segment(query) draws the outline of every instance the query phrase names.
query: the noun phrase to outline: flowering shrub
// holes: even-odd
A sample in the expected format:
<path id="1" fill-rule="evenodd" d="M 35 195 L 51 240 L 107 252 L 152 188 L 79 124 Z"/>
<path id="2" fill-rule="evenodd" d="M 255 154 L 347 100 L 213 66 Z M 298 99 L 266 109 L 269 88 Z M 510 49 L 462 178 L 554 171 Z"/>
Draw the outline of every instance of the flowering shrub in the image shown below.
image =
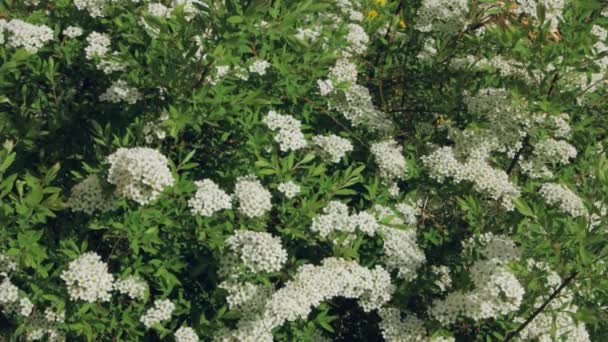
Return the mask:
<path id="1" fill-rule="evenodd" d="M 602 0 L 295 0 L 280 1 L 190 0 L 5 0 L 0 5 L 0 340 L 97 341 L 141 340 L 194 341 L 604 341 L 608 339 L 607 308 L 608 161 L 605 150 L 607 142 L 608 5 Z"/>

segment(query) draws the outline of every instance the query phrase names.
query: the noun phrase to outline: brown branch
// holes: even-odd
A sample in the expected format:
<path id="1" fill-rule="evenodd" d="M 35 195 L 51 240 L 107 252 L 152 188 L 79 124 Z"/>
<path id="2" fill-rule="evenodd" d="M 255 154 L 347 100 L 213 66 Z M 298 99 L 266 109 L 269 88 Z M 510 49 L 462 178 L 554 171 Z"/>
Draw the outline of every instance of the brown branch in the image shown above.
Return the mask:
<path id="1" fill-rule="evenodd" d="M 506 171 L 507 175 L 508 175 L 512 172 L 518 161 L 525 148 L 526 148 L 529 142 L 529 135 L 526 135 L 523 140 L 521 148 L 517 151 L 510 163 Z"/>
<path id="2" fill-rule="evenodd" d="M 574 271 L 566 278 L 562 282 L 559 287 L 555 289 L 551 295 L 547 298 L 543 304 L 539 307 L 514 331 L 508 334 L 502 342 L 507 342 L 511 341 L 524 329 L 550 304 L 550 302 L 558 296 L 564 288 L 565 288 L 578 276 L 578 272 Z"/>

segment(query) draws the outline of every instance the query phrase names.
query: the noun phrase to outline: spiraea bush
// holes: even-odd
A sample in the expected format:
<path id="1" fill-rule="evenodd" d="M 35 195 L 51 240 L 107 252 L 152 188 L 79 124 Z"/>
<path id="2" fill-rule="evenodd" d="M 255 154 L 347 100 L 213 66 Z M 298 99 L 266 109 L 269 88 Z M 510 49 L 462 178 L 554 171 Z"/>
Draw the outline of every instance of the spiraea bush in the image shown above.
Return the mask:
<path id="1" fill-rule="evenodd" d="M 595 0 L 3 0 L 0 9 L 0 340 L 137 341 L 487 341 L 607 341 L 608 335 L 607 233 L 608 185 L 607 133 L 608 3 Z"/>

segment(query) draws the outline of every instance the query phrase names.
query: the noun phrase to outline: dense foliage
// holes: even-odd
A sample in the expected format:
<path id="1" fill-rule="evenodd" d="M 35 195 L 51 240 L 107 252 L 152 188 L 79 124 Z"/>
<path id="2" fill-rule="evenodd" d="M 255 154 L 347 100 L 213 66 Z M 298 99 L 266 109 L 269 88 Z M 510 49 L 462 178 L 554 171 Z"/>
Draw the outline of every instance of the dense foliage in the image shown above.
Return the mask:
<path id="1" fill-rule="evenodd" d="M 608 5 L 596 0 L 0 0 L 0 340 L 99 341 L 143 340 L 194 341 L 604 341 L 608 339 L 607 223 L 608 191 L 607 129 Z"/>

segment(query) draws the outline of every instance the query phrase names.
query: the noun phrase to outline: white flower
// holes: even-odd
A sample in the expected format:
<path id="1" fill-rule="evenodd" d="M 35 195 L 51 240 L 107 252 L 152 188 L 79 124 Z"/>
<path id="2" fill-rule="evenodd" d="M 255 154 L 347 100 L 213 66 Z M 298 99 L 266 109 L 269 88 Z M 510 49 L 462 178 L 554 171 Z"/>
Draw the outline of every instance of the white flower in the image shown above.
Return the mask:
<path id="1" fill-rule="evenodd" d="M 9 278 L 5 278 L 0 285 L 0 304 L 5 305 L 13 303 L 17 301 L 19 294 L 19 290 L 16 286 L 11 283 Z"/>
<path id="2" fill-rule="evenodd" d="M 319 93 L 323 96 L 325 96 L 332 92 L 334 88 L 333 83 L 330 79 L 320 79 L 316 81 L 319 88 Z"/>
<path id="3" fill-rule="evenodd" d="M 285 115 L 279 114 L 274 111 L 269 111 L 266 117 L 262 121 L 268 128 L 276 132 L 274 139 L 280 144 L 280 150 L 284 152 L 297 150 L 307 146 L 307 142 L 301 130 L 301 122 L 290 115 Z"/>
<path id="4" fill-rule="evenodd" d="M 107 264 L 101 261 L 101 257 L 97 254 L 93 252 L 87 252 L 69 263 L 68 268 L 61 273 L 61 277 L 65 282 L 68 288 L 68 292 L 72 300 L 83 300 L 91 303 L 98 301 L 109 301 L 111 297 L 111 292 L 114 280 L 113 275 L 109 273 Z"/>
<path id="5" fill-rule="evenodd" d="M 80 211 L 90 215 L 95 211 L 106 212 L 113 208 L 113 197 L 105 195 L 98 177 L 94 174 L 89 176 L 79 183 L 74 186 L 71 190 L 70 196 L 67 202 L 72 211 Z"/>
<path id="6" fill-rule="evenodd" d="M 190 327 L 182 326 L 174 333 L 175 341 L 178 342 L 198 342 L 199 338 L 194 329 Z"/>
<path id="7" fill-rule="evenodd" d="M 266 74 L 266 70 L 270 65 L 270 63 L 264 60 L 258 59 L 256 59 L 249 67 L 249 71 L 252 73 L 256 73 L 260 75 L 264 75 Z"/>
<path id="8" fill-rule="evenodd" d="M 115 194 L 120 197 L 125 197 L 143 205 L 150 203 L 159 197 L 164 188 L 172 185 L 174 180 L 170 170 L 167 165 L 169 160 L 155 149 L 137 147 L 135 148 L 120 148 L 115 152 L 107 157 L 107 161 L 110 165 L 108 172 L 108 182 L 116 186 Z"/>
<path id="9" fill-rule="evenodd" d="M 62 31 L 63 35 L 64 35 L 70 38 L 76 38 L 82 35 L 83 33 L 83 29 L 77 26 L 69 26 Z"/>
<path id="10" fill-rule="evenodd" d="M 148 283 L 139 277 L 131 275 L 123 279 L 116 280 L 114 284 L 114 289 L 120 293 L 128 295 L 132 299 L 144 300 L 145 294 L 148 290 Z"/>
<path id="11" fill-rule="evenodd" d="M 553 206 L 557 206 L 559 210 L 574 217 L 583 216 L 587 214 L 587 210 L 582 200 L 573 192 L 570 189 L 563 185 L 555 183 L 546 183 L 540 188 L 539 192 L 548 204 Z"/>
<path id="12" fill-rule="evenodd" d="M 279 184 L 278 186 L 278 190 L 282 193 L 289 199 L 293 198 L 294 197 L 299 193 L 300 193 L 300 186 L 292 181 L 287 181 L 289 182 L 284 182 Z"/>
<path id="13" fill-rule="evenodd" d="M 154 302 L 154 306 L 148 309 L 145 314 L 141 316 L 140 320 L 148 329 L 155 325 L 164 321 L 170 320 L 172 314 L 175 309 L 175 305 L 168 298 L 163 300 L 158 300 Z"/>
<path id="14" fill-rule="evenodd" d="M 379 325 L 382 331 L 382 335 L 385 341 L 390 342 L 428 342 L 428 336 L 423 321 L 408 313 L 402 320 L 401 313 L 397 308 L 385 307 L 378 311 L 381 320 Z"/>
<path id="15" fill-rule="evenodd" d="M 88 44 L 85 50 L 85 54 L 87 59 L 91 60 L 97 57 L 102 57 L 109 53 L 111 42 L 109 35 L 101 33 L 96 32 L 92 32 L 87 36 L 86 40 Z"/>
<path id="16" fill-rule="evenodd" d="M 197 190 L 194 196 L 187 202 L 193 214 L 208 217 L 212 216 L 216 212 L 226 209 L 232 209 L 231 197 L 224 191 L 219 188 L 219 186 L 209 179 L 203 179 L 205 180 L 195 182 Z"/>
<path id="17" fill-rule="evenodd" d="M 379 168 L 381 177 L 388 180 L 397 179 L 402 179 L 406 176 L 407 172 L 406 160 L 405 159 L 401 152 L 401 148 L 394 139 L 372 144 L 370 150 L 374 156 Z"/>
<path id="18" fill-rule="evenodd" d="M 226 240 L 226 245 L 231 251 L 235 253 L 245 266 L 253 272 L 276 272 L 280 270 L 287 260 L 287 252 L 284 250 L 280 239 L 265 232 L 257 232 L 240 230 Z"/>
<path id="19" fill-rule="evenodd" d="M 25 297 L 20 299 L 19 303 L 19 307 L 20 309 L 19 314 L 24 317 L 29 317 L 33 310 L 34 305 L 33 304 L 28 298 Z"/>
<path id="20" fill-rule="evenodd" d="M 234 195 L 239 203 L 239 211 L 246 216 L 252 218 L 261 216 L 272 208 L 271 200 L 272 196 L 268 190 L 264 188 L 258 179 L 247 177 L 238 177 Z"/>
<path id="21" fill-rule="evenodd" d="M 353 146 L 351 142 L 347 139 L 332 134 L 332 135 L 323 136 L 319 135 L 313 137 L 312 139 L 314 144 L 321 148 L 329 157 L 330 161 L 334 163 L 338 163 L 347 153 L 353 151 Z"/>
<path id="22" fill-rule="evenodd" d="M 297 28 L 297 32 L 295 36 L 298 40 L 306 41 L 308 40 L 313 41 L 317 39 L 319 37 L 320 33 L 318 29 L 318 28 L 313 29 L 309 28 Z"/>
<path id="23" fill-rule="evenodd" d="M 219 287 L 227 291 L 228 293 L 226 300 L 230 309 L 238 309 L 245 313 L 259 312 L 264 306 L 267 301 L 272 294 L 272 290 L 269 288 L 263 285 L 228 280 L 221 283 Z"/>
<path id="24" fill-rule="evenodd" d="M 53 40 L 53 30 L 47 26 L 43 25 L 33 25 L 18 19 L 13 19 L 4 25 L 4 28 L 10 33 L 7 46 L 17 48 L 22 47 L 30 53 L 36 53 L 47 42 Z"/>
<path id="25" fill-rule="evenodd" d="M 367 49 L 367 44 L 369 40 L 369 37 L 361 26 L 357 24 L 348 24 L 348 34 L 345 36 L 349 44 L 348 52 L 356 54 L 360 54 L 364 53 Z"/>
<path id="26" fill-rule="evenodd" d="M 167 7 L 160 3 L 149 3 L 147 9 L 148 13 L 152 16 L 154 16 L 158 17 L 165 18 L 169 17 L 171 14 L 171 9 Z"/>
<path id="27" fill-rule="evenodd" d="M 74 5 L 80 10 L 84 10 L 88 11 L 91 17 L 99 17 L 103 16 L 104 11 L 109 2 L 108 0 L 74 0 Z"/>
<path id="28" fill-rule="evenodd" d="M 123 101 L 129 104 L 134 104 L 142 98 L 142 95 L 136 88 L 128 86 L 125 80 L 116 80 L 99 98 L 100 100 L 106 102 L 118 103 Z"/>
<path id="29" fill-rule="evenodd" d="M 424 252 L 420 249 L 416 243 L 416 234 L 414 230 L 404 230 L 387 227 L 382 228 L 384 258 L 384 264 L 390 269 L 394 269 L 398 271 L 398 277 L 408 280 L 413 280 L 416 276 L 416 271 L 421 265 L 425 263 L 426 259 Z"/>

